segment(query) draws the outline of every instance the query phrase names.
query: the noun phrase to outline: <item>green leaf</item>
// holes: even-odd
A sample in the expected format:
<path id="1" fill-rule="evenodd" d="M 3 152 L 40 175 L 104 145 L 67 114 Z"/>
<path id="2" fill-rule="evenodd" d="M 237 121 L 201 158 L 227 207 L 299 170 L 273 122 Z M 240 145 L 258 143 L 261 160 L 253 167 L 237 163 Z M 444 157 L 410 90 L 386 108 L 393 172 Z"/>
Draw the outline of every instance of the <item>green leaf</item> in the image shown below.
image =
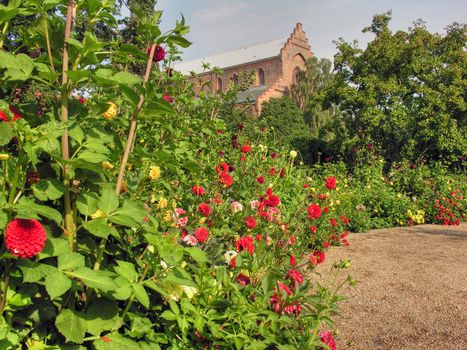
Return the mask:
<path id="1" fill-rule="evenodd" d="M 144 307 L 149 308 L 150 303 L 148 294 L 143 286 L 139 284 L 133 284 L 133 290 L 137 299 Z"/>
<path id="2" fill-rule="evenodd" d="M 112 78 L 115 81 L 123 85 L 131 85 L 140 83 L 142 80 L 140 77 L 131 73 L 122 71 L 115 74 Z"/>
<path id="3" fill-rule="evenodd" d="M 116 324 L 119 320 L 119 309 L 116 301 L 101 298 L 92 301 L 89 306 L 86 313 L 86 326 L 87 332 L 93 335 L 98 336 L 105 331 L 110 331 Z"/>
<path id="4" fill-rule="evenodd" d="M 158 101 L 148 103 L 144 111 L 144 115 L 175 115 L 177 114 L 175 110 L 172 105 L 163 99 L 162 98 Z"/>
<path id="5" fill-rule="evenodd" d="M 83 131 L 79 124 L 77 123 L 73 123 L 69 128 L 68 130 L 69 134 L 70 137 L 80 144 L 82 144 L 85 136 Z"/>
<path id="6" fill-rule="evenodd" d="M 105 155 L 101 153 L 97 153 L 91 150 L 85 150 L 80 153 L 79 152 L 78 160 L 82 160 L 93 164 L 100 163 L 104 161 L 108 161 L 108 157 Z"/>
<path id="7" fill-rule="evenodd" d="M 105 341 L 101 338 L 93 342 L 96 350 L 140 350 L 139 345 L 134 341 L 129 338 L 123 336 L 119 334 L 110 334 L 106 336 Z"/>
<path id="8" fill-rule="evenodd" d="M 67 239 L 61 238 L 48 237 L 47 242 L 46 240 L 44 248 L 40 254 L 39 252 L 39 260 L 51 257 L 69 253 L 70 251 L 69 247 L 69 243 Z"/>
<path id="9" fill-rule="evenodd" d="M 137 203 L 127 200 L 126 200 L 121 207 L 114 213 L 117 214 L 124 215 L 129 217 L 131 218 L 138 223 L 142 223 L 144 219 L 148 214 L 143 204 L 141 203 Z"/>
<path id="10" fill-rule="evenodd" d="M 111 227 L 107 224 L 106 219 L 102 218 L 98 218 L 87 222 L 83 224 L 83 228 L 90 232 L 92 234 L 97 237 L 103 238 L 107 238 L 111 231 Z"/>
<path id="11" fill-rule="evenodd" d="M 100 290 L 104 292 L 108 292 L 114 290 L 118 287 L 114 280 L 114 274 L 104 271 L 94 270 L 84 267 L 82 267 L 72 272 L 68 271 L 63 272 L 68 275 L 76 278 L 82 281 L 86 285 L 91 288 Z"/>
<path id="12" fill-rule="evenodd" d="M 117 209 L 119 205 L 119 201 L 118 197 L 115 192 L 115 191 L 110 184 L 108 184 L 103 187 L 100 200 L 99 201 L 98 206 L 102 211 L 108 215 L 112 213 Z"/>
<path id="13" fill-rule="evenodd" d="M 15 208 L 17 212 L 17 218 L 30 219 L 38 219 L 38 215 L 46 217 L 55 221 L 59 226 L 62 220 L 62 216 L 59 211 L 51 207 L 46 206 L 34 203 L 33 201 L 23 196 L 16 205 Z"/>
<path id="14" fill-rule="evenodd" d="M 196 247 L 188 247 L 190 248 L 185 248 L 185 251 L 198 263 L 204 263 L 208 262 L 208 260 L 205 252 L 202 250 Z"/>
<path id="15" fill-rule="evenodd" d="M 114 214 L 109 217 L 109 221 L 110 221 L 115 224 L 130 227 L 137 227 L 140 225 L 134 221 L 131 217 L 123 215 Z"/>
<path id="16" fill-rule="evenodd" d="M 4 145 L 8 144 L 13 137 L 14 136 L 13 131 L 13 130 L 10 124 L 5 122 L 0 122 L 0 146 L 4 146 Z"/>
<path id="17" fill-rule="evenodd" d="M 176 314 L 169 310 L 165 310 L 159 317 L 166 320 L 170 321 L 174 321 L 177 320 L 178 316 Z"/>
<path id="18" fill-rule="evenodd" d="M 67 75 L 75 84 L 81 82 L 82 82 L 86 80 L 91 76 L 91 72 L 87 70 L 80 70 L 78 71 L 69 71 L 68 70 Z"/>
<path id="19" fill-rule="evenodd" d="M 19 267 L 22 272 L 23 276 L 23 283 L 34 283 L 39 281 L 43 278 L 49 274 L 52 274 L 56 272 L 56 268 L 52 266 L 44 264 L 32 262 L 31 260 L 20 260 L 18 268 Z"/>
<path id="20" fill-rule="evenodd" d="M 135 282 L 138 278 L 138 274 L 135 269 L 134 265 L 131 263 L 119 260 L 117 260 L 117 262 L 118 266 L 115 266 L 114 269 L 117 274 L 125 278 L 131 283 Z"/>
<path id="21" fill-rule="evenodd" d="M 82 314 L 72 310 L 68 309 L 64 309 L 59 314 L 56 319 L 55 324 L 60 333 L 64 336 L 67 342 L 72 342 L 80 344 L 82 343 L 86 330 L 86 321 Z"/>
<path id="22" fill-rule="evenodd" d="M 99 201 L 97 194 L 93 193 L 83 193 L 78 196 L 77 203 L 77 207 L 80 213 L 84 215 L 89 216 L 95 213 L 97 210 L 98 201 Z"/>
<path id="23" fill-rule="evenodd" d="M 65 186 L 57 179 L 42 179 L 39 183 L 32 186 L 33 192 L 35 196 L 39 199 L 43 201 L 49 200 L 55 200 L 61 198 L 65 190 Z"/>
<path id="24" fill-rule="evenodd" d="M 59 255 L 57 259 L 58 261 L 58 269 L 61 270 L 71 270 L 76 269 L 82 267 L 84 267 L 85 263 L 84 256 L 76 252 L 67 252 L 69 253 L 63 255 Z"/>
<path id="25" fill-rule="evenodd" d="M 58 271 L 53 272 L 55 273 L 50 273 L 46 276 L 45 281 L 45 287 L 49 295 L 52 300 L 64 294 L 71 288 L 72 284 L 71 280 L 66 276 L 62 273 Z"/>
<path id="26" fill-rule="evenodd" d="M 187 161 L 181 166 L 185 169 L 191 172 L 191 173 L 195 173 L 195 174 L 200 172 L 201 168 L 198 163 L 191 161 Z"/>

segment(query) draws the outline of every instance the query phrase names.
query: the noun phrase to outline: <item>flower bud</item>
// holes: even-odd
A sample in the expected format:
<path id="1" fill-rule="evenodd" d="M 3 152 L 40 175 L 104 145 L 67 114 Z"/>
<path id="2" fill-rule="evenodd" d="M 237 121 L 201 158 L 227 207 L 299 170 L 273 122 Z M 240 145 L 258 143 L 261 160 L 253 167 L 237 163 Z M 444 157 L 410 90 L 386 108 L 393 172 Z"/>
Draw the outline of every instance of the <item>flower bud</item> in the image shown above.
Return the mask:
<path id="1" fill-rule="evenodd" d="M 297 156 L 297 151 L 293 150 L 289 152 L 289 154 L 292 159 L 295 159 Z"/>
<path id="2" fill-rule="evenodd" d="M 2 153 L 1 155 L 0 153 L 0 161 L 4 161 L 8 160 L 10 156 L 9 155 L 9 154 Z"/>

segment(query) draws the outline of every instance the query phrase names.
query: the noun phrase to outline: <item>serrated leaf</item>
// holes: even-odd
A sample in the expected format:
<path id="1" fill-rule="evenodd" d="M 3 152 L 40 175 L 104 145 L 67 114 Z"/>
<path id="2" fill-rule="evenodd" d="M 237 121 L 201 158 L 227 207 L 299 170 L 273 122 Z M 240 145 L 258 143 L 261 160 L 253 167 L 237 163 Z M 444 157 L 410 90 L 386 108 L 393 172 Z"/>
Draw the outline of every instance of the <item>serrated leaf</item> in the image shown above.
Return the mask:
<path id="1" fill-rule="evenodd" d="M 131 217 L 125 215 L 121 215 L 115 214 L 116 215 L 111 215 L 108 220 L 115 224 L 124 226 L 129 227 L 137 227 L 140 225 L 134 221 Z"/>
<path id="2" fill-rule="evenodd" d="M 90 232 L 92 234 L 97 237 L 103 238 L 107 238 L 108 236 L 111 232 L 111 227 L 109 226 L 104 218 L 98 218 L 87 222 L 83 224 L 83 228 Z"/>
<path id="3" fill-rule="evenodd" d="M 110 334 L 106 336 L 105 341 L 101 338 L 93 342 L 96 350 L 140 350 L 139 345 L 134 341 L 129 338 L 123 336 L 119 334 Z"/>
<path id="4" fill-rule="evenodd" d="M 86 315 L 86 324 L 87 332 L 96 336 L 99 336 L 102 332 L 106 331 L 110 331 L 115 326 L 119 319 L 119 314 L 118 316 L 119 309 L 116 301 L 105 299 L 96 299 L 91 302 L 87 310 Z"/>
<path id="5" fill-rule="evenodd" d="M 135 269 L 134 265 L 128 262 L 127 262 L 119 260 L 117 262 L 118 266 L 115 266 L 114 269 L 118 275 L 119 275 L 125 278 L 131 283 L 135 282 L 138 278 L 138 274 Z"/>
<path id="6" fill-rule="evenodd" d="M 46 217 L 55 221 L 59 226 L 62 220 L 62 216 L 59 211 L 51 207 L 46 206 L 35 203 L 31 200 L 23 196 L 17 204 L 16 203 L 15 209 L 17 212 L 17 218 L 30 219 L 38 219 L 38 215 Z"/>
<path id="7" fill-rule="evenodd" d="M 0 146 L 4 146 L 4 145 L 8 144 L 13 137 L 14 136 L 13 131 L 13 130 L 10 124 L 5 122 L 0 122 Z"/>
<path id="8" fill-rule="evenodd" d="M 109 292 L 116 289 L 118 286 L 113 279 L 115 275 L 111 273 L 105 271 L 93 270 L 85 267 L 81 267 L 76 270 L 71 272 L 69 271 L 63 272 L 70 276 L 78 279 L 82 281 L 86 285 L 91 288 L 97 289 L 105 292 Z"/>
<path id="9" fill-rule="evenodd" d="M 185 251 L 198 263 L 204 263 L 208 262 L 208 260 L 205 252 L 202 250 L 196 247 L 188 247 L 190 248 L 185 248 Z"/>
<path id="10" fill-rule="evenodd" d="M 32 186 L 33 192 L 36 197 L 41 200 L 46 201 L 47 199 L 54 200 L 61 198 L 66 189 L 64 185 L 57 179 L 42 179 L 39 183 Z"/>
<path id="11" fill-rule="evenodd" d="M 60 312 L 56 319 L 55 324 L 60 333 L 64 336 L 67 342 L 72 342 L 80 344 L 82 343 L 86 330 L 86 321 L 82 314 L 75 311 L 69 309 L 65 309 Z"/>
<path id="12" fill-rule="evenodd" d="M 134 292 L 137 299 L 144 307 L 149 308 L 150 300 L 149 302 L 149 297 L 145 289 L 142 285 L 138 284 L 134 284 L 133 287 Z"/>
<path id="13" fill-rule="evenodd" d="M 114 188 L 108 184 L 103 187 L 100 199 L 98 204 L 98 208 L 108 215 L 112 213 L 117 209 L 119 205 L 119 201 L 118 197 L 115 192 Z"/>
<path id="14" fill-rule="evenodd" d="M 46 290 L 52 300 L 64 294 L 71 288 L 72 284 L 71 280 L 66 276 L 62 273 L 58 271 L 53 272 L 55 273 L 50 273 L 46 276 L 45 281 L 45 286 Z"/>
<path id="15" fill-rule="evenodd" d="M 84 193 L 84 194 L 80 194 L 77 200 L 77 207 L 80 213 L 84 215 L 89 216 L 95 213 L 96 212 L 99 199 L 96 193 Z"/>
<path id="16" fill-rule="evenodd" d="M 58 269 L 61 270 L 71 270 L 76 269 L 82 267 L 84 267 L 85 263 L 84 256 L 76 252 L 67 252 L 69 253 L 63 255 L 59 255 L 57 259 L 58 263 Z"/>
<path id="17" fill-rule="evenodd" d="M 28 283 L 34 283 L 39 281 L 46 276 L 55 272 L 56 268 L 52 266 L 44 264 L 38 263 L 33 262 L 29 260 L 21 260 L 19 267 L 22 272 L 23 276 L 23 282 Z"/>

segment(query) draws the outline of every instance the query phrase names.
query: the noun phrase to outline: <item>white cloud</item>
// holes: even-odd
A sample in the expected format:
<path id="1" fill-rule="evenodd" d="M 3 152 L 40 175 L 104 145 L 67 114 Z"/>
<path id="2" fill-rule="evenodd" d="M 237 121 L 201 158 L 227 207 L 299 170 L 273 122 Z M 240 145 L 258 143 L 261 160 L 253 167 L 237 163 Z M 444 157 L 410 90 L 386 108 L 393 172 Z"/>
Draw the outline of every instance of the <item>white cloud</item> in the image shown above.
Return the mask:
<path id="1" fill-rule="evenodd" d="M 234 3 L 228 3 L 218 4 L 214 6 L 200 10 L 193 15 L 198 19 L 202 21 L 209 21 L 209 22 L 221 20 L 237 14 L 241 12 L 250 7 L 250 5 L 246 2 L 241 1 Z"/>

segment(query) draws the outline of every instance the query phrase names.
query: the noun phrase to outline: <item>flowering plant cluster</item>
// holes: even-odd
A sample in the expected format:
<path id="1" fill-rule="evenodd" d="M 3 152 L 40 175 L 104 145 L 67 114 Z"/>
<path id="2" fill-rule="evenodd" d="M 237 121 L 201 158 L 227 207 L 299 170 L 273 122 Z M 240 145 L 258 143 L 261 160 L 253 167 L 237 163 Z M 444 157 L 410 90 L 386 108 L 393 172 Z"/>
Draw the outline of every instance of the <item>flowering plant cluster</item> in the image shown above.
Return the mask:
<path id="1" fill-rule="evenodd" d="M 268 132 L 259 129 L 255 138 L 246 137 L 242 127 L 229 131 L 220 115 L 234 101 L 235 91 L 219 96 L 195 96 L 190 82 L 168 66 L 180 48 L 190 44 L 183 36 L 189 31 L 183 19 L 163 36 L 158 27 L 160 13 L 140 20 L 137 41 L 106 40 L 104 33 L 118 33 L 113 1 L 51 2 L 11 1 L 8 7 L 2 7 L 0 49 L 0 184 L 0 230 L 4 243 L 0 252 L 0 316 L 2 348 L 60 349 L 69 348 L 117 349 L 268 348 L 322 348 L 329 344 L 329 336 L 323 337 L 323 328 L 333 331 L 329 320 L 335 310 L 338 288 L 330 289 L 317 283 L 316 268 L 328 259 L 325 254 L 331 245 L 348 245 L 349 214 L 332 204 L 340 182 L 338 175 L 306 177 L 306 172 L 293 165 L 297 154 L 260 140 Z M 32 23 L 28 28 L 11 24 L 26 13 Z M 332 268 L 334 278 L 349 265 L 343 261 Z M 321 215 L 310 216 L 308 206 L 317 205 Z"/>

